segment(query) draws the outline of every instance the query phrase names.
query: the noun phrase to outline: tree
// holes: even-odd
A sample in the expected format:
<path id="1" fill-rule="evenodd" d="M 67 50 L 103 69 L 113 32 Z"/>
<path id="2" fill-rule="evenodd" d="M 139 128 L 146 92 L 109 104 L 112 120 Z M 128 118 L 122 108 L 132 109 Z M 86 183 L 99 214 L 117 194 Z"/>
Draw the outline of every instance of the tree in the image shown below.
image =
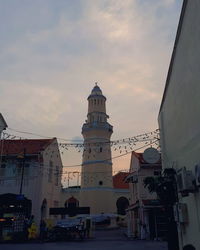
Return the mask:
<path id="1" fill-rule="evenodd" d="M 144 185 L 146 189 L 147 187 L 150 193 L 155 192 L 156 192 L 159 199 L 164 206 L 167 205 L 174 205 L 177 201 L 178 200 L 176 186 L 176 180 L 175 176 L 176 174 L 175 170 L 171 168 L 168 168 L 164 170 L 162 175 L 161 176 L 151 177 L 146 177 L 144 180 Z"/>
<path id="2" fill-rule="evenodd" d="M 171 250 L 179 250 L 177 225 L 174 218 L 174 214 L 173 207 L 178 200 L 177 190 L 176 183 L 176 171 L 172 168 L 168 168 L 163 171 L 163 172 L 161 176 L 151 177 L 146 177 L 144 180 L 144 185 L 146 189 L 147 187 L 150 193 L 156 192 L 155 193 L 157 194 L 158 198 L 163 206 L 164 206 L 165 211 L 167 220 L 167 233 L 168 249 Z"/>

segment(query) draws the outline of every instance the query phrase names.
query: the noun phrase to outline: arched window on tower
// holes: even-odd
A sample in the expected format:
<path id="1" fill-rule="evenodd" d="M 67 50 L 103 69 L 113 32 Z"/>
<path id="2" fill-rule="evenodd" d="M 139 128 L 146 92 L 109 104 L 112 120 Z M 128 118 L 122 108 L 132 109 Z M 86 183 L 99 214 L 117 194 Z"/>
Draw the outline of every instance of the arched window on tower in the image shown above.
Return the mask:
<path id="1" fill-rule="evenodd" d="M 96 105 L 96 99 L 94 99 L 94 105 Z"/>
<path id="2" fill-rule="evenodd" d="M 103 150 L 101 146 L 99 152 L 102 152 Z"/>
<path id="3" fill-rule="evenodd" d="M 99 99 L 97 99 L 97 105 L 99 105 Z"/>

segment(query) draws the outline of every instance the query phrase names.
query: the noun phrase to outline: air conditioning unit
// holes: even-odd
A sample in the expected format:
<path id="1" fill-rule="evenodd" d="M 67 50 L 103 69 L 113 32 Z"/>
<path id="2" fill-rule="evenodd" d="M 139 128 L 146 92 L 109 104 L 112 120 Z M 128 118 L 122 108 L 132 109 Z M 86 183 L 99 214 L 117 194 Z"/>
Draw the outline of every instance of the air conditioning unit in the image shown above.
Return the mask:
<path id="1" fill-rule="evenodd" d="M 181 169 L 177 171 L 177 184 L 178 192 L 183 193 L 188 193 L 193 192 L 195 191 L 195 187 L 194 183 L 195 179 L 191 170 L 188 170 L 185 167 L 181 168 Z"/>
<path id="2" fill-rule="evenodd" d="M 195 166 L 195 177 L 196 185 L 200 187 L 200 164 L 199 164 Z"/>
<path id="3" fill-rule="evenodd" d="M 184 223 L 182 224 L 188 223 L 188 213 L 187 204 L 185 203 L 176 203 L 174 206 L 174 217 L 176 222 L 179 223 Z"/>

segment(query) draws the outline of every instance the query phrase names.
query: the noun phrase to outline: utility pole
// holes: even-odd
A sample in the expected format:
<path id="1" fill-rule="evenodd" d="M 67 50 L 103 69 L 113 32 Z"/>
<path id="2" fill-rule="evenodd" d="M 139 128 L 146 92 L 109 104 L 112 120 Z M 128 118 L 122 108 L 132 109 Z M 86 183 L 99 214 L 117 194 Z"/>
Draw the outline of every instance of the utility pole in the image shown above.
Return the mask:
<path id="1" fill-rule="evenodd" d="M 19 194 L 22 195 L 22 189 L 23 185 L 24 173 L 25 163 L 26 149 L 24 148 L 22 159 L 22 166 L 21 177 L 20 192 Z"/>

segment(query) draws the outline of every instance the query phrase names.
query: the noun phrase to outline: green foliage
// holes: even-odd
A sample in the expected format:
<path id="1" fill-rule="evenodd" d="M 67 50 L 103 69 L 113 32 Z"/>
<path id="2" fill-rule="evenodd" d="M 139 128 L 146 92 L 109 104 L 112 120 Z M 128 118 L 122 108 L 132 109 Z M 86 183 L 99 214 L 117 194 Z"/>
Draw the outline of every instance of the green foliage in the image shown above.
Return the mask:
<path id="1" fill-rule="evenodd" d="M 163 205 L 172 205 L 177 201 L 176 182 L 175 175 L 176 173 L 174 169 L 165 169 L 162 175 L 161 176 L 151 177 L 146 177 L 144 180 L 144 186 L 146 189 L 147 187 L 150 193 L 151 193 L 155 192 Z"/>

